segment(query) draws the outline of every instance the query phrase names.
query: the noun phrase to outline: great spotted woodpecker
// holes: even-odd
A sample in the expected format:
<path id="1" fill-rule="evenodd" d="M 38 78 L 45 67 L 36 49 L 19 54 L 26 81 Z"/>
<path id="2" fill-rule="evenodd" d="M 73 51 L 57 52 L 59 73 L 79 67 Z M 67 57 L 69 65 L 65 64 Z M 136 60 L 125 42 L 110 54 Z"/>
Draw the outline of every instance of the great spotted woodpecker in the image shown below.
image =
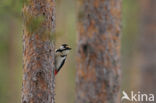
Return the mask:
<path id="1" fill-rule="evenodd" d="M 67 44 L 62 44 L 59 49 L 56 49 L 55 52 L 55 61 L 56 59 L 55 64 L 55 69 L 54 74 L 56 75 L 60 70 L 64 64 L 67 57 L 67 55 L 71 49 Z"/>

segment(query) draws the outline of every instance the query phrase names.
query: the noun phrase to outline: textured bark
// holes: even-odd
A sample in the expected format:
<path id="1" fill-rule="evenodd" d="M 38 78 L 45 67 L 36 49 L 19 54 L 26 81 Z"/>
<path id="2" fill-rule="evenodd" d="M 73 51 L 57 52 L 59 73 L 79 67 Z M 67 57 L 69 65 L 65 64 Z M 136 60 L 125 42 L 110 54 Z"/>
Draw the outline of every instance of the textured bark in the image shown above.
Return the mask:
<path id="1" fill-rule="evenodd" d="M 79 0 L 80 5 L 79 10 L 80 8 L 79 15 L 79 21 L 78 25 L 79 29 L 78 51 L 77 62 L 77 67 L 76 86 L 77 95 L 76 102 L 79 103 L 118 103 L 119 101 L 120 79 L 120 64 L 119 60 L 120 54 L 120 28 L 121 20 L 120 22 L 121 16 L 121 0 Z"/>
<path id="2" fill-rule="evenodd" d="M 24 72 L 23 76 L 22 95 L 22 103 L 54 103 L 54 76 L 53 72 L 54 68 L 54 53 L 55 53 L 54 49 L 54 45 L 53 40 L 51 43 L 50 36 L 50 35 L 54 36 L 55 26 L 55 0 L 25 0 L 24 6 L 23 8 L 24 24 L 23 45 L 23 60 L 24 64 L 23 66 Z"/>
<path id="3" fill-rule="evenodd" d="M 141 72 L 141 87 L 143 92 L 146 93 L 154 93 L 156 96 L 156 87 L 155 89 L 156 83 L 156 0 L 142 0 L 140 1 L 141 5 L 141 18 L 140 39 L 139 44 L 141 56 L 141 68 L 140 66 Z"/>

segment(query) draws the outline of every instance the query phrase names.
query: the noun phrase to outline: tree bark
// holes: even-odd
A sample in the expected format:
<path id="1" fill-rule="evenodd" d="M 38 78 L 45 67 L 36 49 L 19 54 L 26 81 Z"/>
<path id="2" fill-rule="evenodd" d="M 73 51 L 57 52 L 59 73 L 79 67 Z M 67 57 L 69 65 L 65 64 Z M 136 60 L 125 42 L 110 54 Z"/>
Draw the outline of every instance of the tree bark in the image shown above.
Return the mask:
<path id="1" fill-rule="evenodd" d="M 54 103 L 54 73 L 53 75 L 54 67 L 54 61 L 55 57 L 54 52 L 55 54 L 53 39 L 51 43 L 50 37 L 51 35 L 53 36 L 54 35 L 55 27 L 55 0 L 25 0 L 23 9 L 24 23 L 23 45 L 23 62 L 24 62 L 23 66 L 24 72 L 23 76 L 22 93 L 22 103 Z"/>
<path id="2" fill-rule="evenodd" d="M 141 13 L 140 17 L 141 17 L 140 33 L 139 48 L 141 56 L 140 63 L 141 61 L 141 68 L 140 66 L 141 74 L 141 85 L 140 83 L 141 88 L 144 93 L 152 93 L 156 95 L 156 87 L 155 89 L 156 83 L 156 5 L 156 0 L 142 0 L 140 1 L 141 7 Z"/>
<path id="3" fill-rule="evenodd" d="M 121 17 L 121 0 L 79 0 L 80 7 L 78 8 L 80 9 L 79 14 L 79 20 L 78 24 L 79 30 L 78 48 L 77 65 L 76 87 L 77 95 L 76 102 L 79 103 L 119 103 L 120 78 L 120 58 L 119 60 L 120 54 L 120 35 L 121 29 L 120 31 Z"/>

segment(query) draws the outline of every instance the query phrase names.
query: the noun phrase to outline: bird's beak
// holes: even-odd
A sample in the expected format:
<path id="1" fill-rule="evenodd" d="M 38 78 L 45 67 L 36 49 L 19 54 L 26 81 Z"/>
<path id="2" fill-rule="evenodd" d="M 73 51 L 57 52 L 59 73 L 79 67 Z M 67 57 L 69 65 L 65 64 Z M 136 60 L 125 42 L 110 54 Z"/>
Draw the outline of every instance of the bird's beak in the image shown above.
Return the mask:
<path id="1" fill-rule="evenodd" d="M 69 50 L 73 49 L 69 47 L 68 47 Z"/>
<path id="2" fill-rule="evenodd" d="M 73 48 L 70 48 L 67 44 L 66 49 L 71 50 Z"/>

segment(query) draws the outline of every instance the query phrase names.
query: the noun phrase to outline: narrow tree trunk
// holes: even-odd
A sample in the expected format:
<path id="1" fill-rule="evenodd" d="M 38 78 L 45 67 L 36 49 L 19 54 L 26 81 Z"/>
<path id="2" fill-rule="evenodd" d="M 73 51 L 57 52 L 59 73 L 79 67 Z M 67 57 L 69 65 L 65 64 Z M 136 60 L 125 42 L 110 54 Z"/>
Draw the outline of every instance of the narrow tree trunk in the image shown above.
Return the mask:
<path id="1" fill-rule="evenodd" d="M 141 60 L 141 68 L 140 66 L 141 72 L 141 85 L 140 83 L 143 92 L 146 93 L 154 93 L 156 96 L 156 87 L 155 89 L 156 83 L 156 0 L 142 0 L 140 1 L 141 5 L 141 25 L 140 32 L 141 30 L 140 37 L 140 46 Z"/>
<path id="2" fill-rule="evenodd" d="M 55 0 L 25 0 L 24 6 L 23 8 L 24 24 L 23 45 L 23 58 L 24 66 L 23 64 L 24 73 L 23 77 L 22 96 L 22 103 L 54 103 L 54 76 L 53 72 L 54 68 L 54 45 L 52 41 L 51 43 L 50 36 L 50 35 L 54 36 L 53 32 L 55 31 Z"/>
<path id="3" fill-rule="evenodd" d="M 120 54 L 119 56 L 120 44 L 120 26 L 121 20 L 120 22 L 121 12 L 121 0 L 79 0 L 80 5 L 79 20 L 79 38 L 78 42 L 77 71 L 76 85 L 77 95 L 76 102 L 79 103 L 119 103 L 119 99 L 120 81 L 119 82 L 120 74 L 120 65 L 119 60 Z"/>
<path id="4" fill-rule="evenodd" d="M 8 53 L 9 57 L 8 55 L 9 59 L 8 63 L 9 71 L 9 76 L 8 74 L 10 82 L 9 83 L 9 89 L 7 89 L 11 92 L 9 94 L 11 98 L 10 97 L 9 102 L 18 102 L 15 100 L 19 99 L 15 97 L 18 96 L 13 94 L 16 92 L 17 92 L 16 85 L 17 84 L 16 77 L 15 75 L 17 74 L 17 70 L 16 67 L 17 61 L 15 61 L 15 57 L 17 60 L 16 55 L 16 42 L 15 44 L 16 38 L 16 33 L 15 33 L 17 28 L 15 27 L 17 26 L 14 20 L 15 19 L 10 19 L 9 22 L 9 41 L 8 39 L 9 47 L 9 55 Z"/>

